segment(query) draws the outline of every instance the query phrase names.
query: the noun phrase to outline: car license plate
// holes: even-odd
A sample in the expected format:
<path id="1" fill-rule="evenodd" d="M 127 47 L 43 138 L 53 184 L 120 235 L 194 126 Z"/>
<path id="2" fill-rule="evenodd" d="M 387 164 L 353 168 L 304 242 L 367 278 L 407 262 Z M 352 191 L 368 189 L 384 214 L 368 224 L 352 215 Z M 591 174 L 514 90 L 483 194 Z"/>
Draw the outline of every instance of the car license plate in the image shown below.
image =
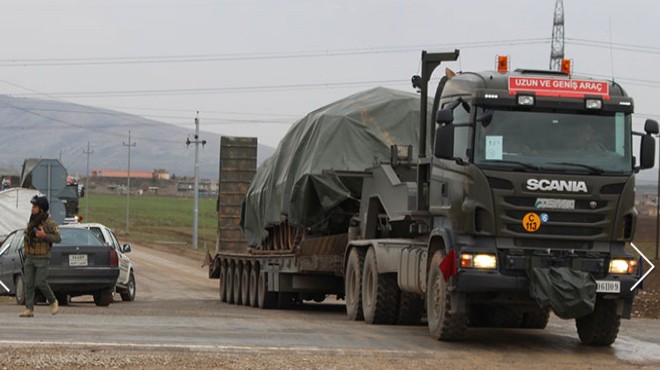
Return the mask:
<path id="1" fill-rule="evenodd" d="M 73 255 L 69 255 L 69 266 L 88 266 L 88 256 L 85 254 L 71 254 Z"/>
<path id="2" fill-rule="evenodd" d="M 599 293 L 620 293 L 620 281 L 608 281 L 598 280 L 596 281 L 597 285 L 597 289 L 596 292 Z"/>

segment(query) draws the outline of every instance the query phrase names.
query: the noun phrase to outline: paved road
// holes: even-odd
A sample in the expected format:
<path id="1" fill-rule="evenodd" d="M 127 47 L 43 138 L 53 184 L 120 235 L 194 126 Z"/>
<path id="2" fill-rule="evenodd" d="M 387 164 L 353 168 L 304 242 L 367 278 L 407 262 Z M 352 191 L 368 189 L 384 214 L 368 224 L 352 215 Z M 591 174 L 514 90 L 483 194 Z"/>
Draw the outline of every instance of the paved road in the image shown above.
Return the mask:
<path id="1" fill-rule="evenodd" d="M 181 361 L 158 362 L 163 356 L 153 356 L 155 362 L 141 362 L 141 368 L 151 364 L 155 368 L 188 365 L 194 367 L 217 367 L 219 360 L 213 356 L 226 355 L 221 361 L 233 360 L 228 367 L 350 367 L 373 368 L 392 367 L 431 368 L 441 364 L 461 368 L 600 368 L 605 366 L 660 368 L 660 321 L 639 319 L 623 322 L 618 341 L 610 348 L 593 348 L 579 344 L 573 322 L 553 318 L 545 330 L 471 329 L 465 340 L 459 343 L 446 343 L 434 341 L 429 337 L 425 326 L 373 326 L 346 320 L 343 306 L 337 303 L 307 304 L 298 310 L 273 311 L 222 304 L 217 299 L 217 280 L 208 280 L 205 269 L 200 268 L 201 257 L 181 256 L 162 251 L 136 246 L 131 256 L 135 265 L 138 285 L 137 299 L 133 302 L 117 302 L 106 308 L 95 307 L 90 297 L 79 297 L 56 316 L 47 315 L 48 306 L 37 306 L 35 319 L 20 319 L 16 316 L 20 310 L 10 299 L 0 299 L 0 350 L 4 349 L 19 361 L 27 354 L 22 348 L 47 349 L 50 362 L 54 355 L 70 354 L 62 366 L 92 366 L 86 362 L 77 363 L 76 357 L 91 350 L 113 356 L 122 353 L 121 359 L 140 357 L 146 352 L 173 356 Z M 27 368 L 37 365 L 27 362 L 10 362 L 14 366 Z M 119 366 L 130 367 L 131 362 L 120 362 Z M 0 355 L 0 366 L 8 359 Z"/>

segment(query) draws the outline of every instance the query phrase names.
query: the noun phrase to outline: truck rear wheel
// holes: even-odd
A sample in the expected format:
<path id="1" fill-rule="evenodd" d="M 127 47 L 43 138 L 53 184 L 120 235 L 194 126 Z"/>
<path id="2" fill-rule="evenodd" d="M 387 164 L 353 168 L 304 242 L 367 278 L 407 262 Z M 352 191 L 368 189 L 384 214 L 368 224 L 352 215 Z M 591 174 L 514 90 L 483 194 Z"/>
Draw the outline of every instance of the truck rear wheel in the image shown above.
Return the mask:
<path id="1" fill-rule="evenodd" d="M 233 303 L 239 305 L 241 304 L 241 282 L 242 278 L 241 274 L 242 270 L 238 264 L 234 267 L 233 288 Z"/>
<path id="2" fill-rule="evenodd" d="M 579 337 L 582 343 L 587 345 L 602 346 L 610 346 L 616 339 L 618 334 L 620 323 L 620 317 L 617 313 L 617 301 L 599 298 L 597 298 L 593 312 L 585 316 L 576 319 L 576 325 Z"/>
<path id="3" fill-rule="evenodd" d="M 258 296 L 258 307 L 262 309 L 269 309 L 274 308 L 277 301 L 277 292 L 269 292 L 268 289 L 267 273 L 265 271 L 261 271 L 259 275 L 258 286 L 257 290 Z"/>
<path id="4" fill-rule="evenodd" d="M 234 272 L 235 266 L 231 264 L 229 264 L 226 270 L 225 281 L 226 281 L 225 286 L 226 284 L 227 298 L 227 303 L 231 304 L 234 303 L 234 296 L 233 292 L 234 288 Z"/>
<path id="5" fill-rule="evenodd" d="M 400 293 L 395 274 L 378 274 L 377 263 L 374 249 L 370 248 L 366 254 L 364 264 L 362 279 L 362 304 L 365 321 L 370 324 L 394 324 L 397 317 L 398 300 Z"/>
<path id="6" fill-rule="evenodd" d="M 258 290 L 259 270 L 257 265 L 253 265 L 250 271 L 249 290 L 249 302 L 251 307 L 258 307 Z"/>
<path id="7" fill-rule="evenodd" d="M 362 272 L 364 264 L 365 254 L 364 250 L 356 248 L 354 248 L 350 251 L 346 267 L 345 284 L 345 300 L 348 319 L 353 321 L 364 320 L 364 315 L 362 305 L 362 294 L 361 290 L 362 282 Z"/>
<path id="8" fill-rule="evenodd" d="M 424 309 L 424 300 L 418 295 L 406 292 L 401 292 L 399 302 L 399 308 L 396 323 L 402 325 L 416 325 L 420 323 Z"/>
<path id="9" fill-rule="evenodd" d="M 438 267 L 444 256 L 440 251 L 436 251 L 433 256 L 430 265 L 427 287 L 427 314 L 429 331 L 432 337 L 438 340 L 443 340 L 448 341 L 460 339 L 464 335 L 468 321 L 466 314 L 458 314 L 452 311 L 452 296 L 447 283 Z"/>
<path id="10" fill-rule="evenodd" d="M 227 268 L 226 264 L 222 263 L 221 266 L 219 280 L 219 293 L 220 301 L 223 302 L 227 302 L 227 280 L 226 276 L 227 272 Z"/>
<path id="11" fill-rule="evenodd" d="M 248 265 L 245 265 L 243 269 L 242 269 L 241 292 L 241 304 L 248 306 L 250 305 L 249 298 L 249 284 L 250 270 L 251 270 Z"/>

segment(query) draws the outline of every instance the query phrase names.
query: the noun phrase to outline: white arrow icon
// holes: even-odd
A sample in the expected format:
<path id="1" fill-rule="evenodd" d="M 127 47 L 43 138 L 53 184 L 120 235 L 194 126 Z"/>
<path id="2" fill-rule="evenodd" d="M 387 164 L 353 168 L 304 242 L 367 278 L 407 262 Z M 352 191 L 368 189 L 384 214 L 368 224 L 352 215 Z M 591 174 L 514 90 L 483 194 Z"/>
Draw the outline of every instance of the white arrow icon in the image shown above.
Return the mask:
<path id="1" fill-rule="evenodd" d="M 637 286 L 639 284 L 653 271 L 655 267 L 651 262 L 634 244 L 635 243 L 630 243 L 630 244 L 635 251 L 637 251 L 651 267 L 632 287 L 630 290 L 633 291 Z"/>
<path id="2" fill-rule="evenodd" d="M 0 280 L 0 286 L 1 284 L 3 288 L 8 292 L 10 292 L 9 288 Z"/>

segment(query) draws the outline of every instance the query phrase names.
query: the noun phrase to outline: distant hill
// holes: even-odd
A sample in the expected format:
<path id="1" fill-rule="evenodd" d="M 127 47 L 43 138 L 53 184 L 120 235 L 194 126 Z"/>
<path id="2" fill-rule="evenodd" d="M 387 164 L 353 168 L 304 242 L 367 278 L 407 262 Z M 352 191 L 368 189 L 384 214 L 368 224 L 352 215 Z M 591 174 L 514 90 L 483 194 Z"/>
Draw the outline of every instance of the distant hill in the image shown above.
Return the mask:
<path id="1" fill-rule="evenodd" d="M 23 160 L 28 157 L 57 158 L 61 157 L 70 174 L 84 175 L 86 171 L 86 156 L 83 151 L 91 140 L 90 172 L 94 169 L 127 169 L 127 148 L 121 144 L 128 142 L 128 131 L 131 130 L 132 140 L 138 144 L 131 149 L 131 169 L 145 171 L 162 168 L 178 176 L 191 176 L 194 172 L 194 146 L 185 147 L 186 137 L 194 137 L 194 126 L 192 121 L 189 129 L 116 111 L 63 102 L 36 99 L 18 98 L 0 95 L 0 168 L 20 170 Z M 219 163 L 219 144 L 221 135 L 202 131 L 199 136 L 208 143 L 200 153 L 200 175 L 205 178 L 217 178 Z M 258 145 L 258 163 L 271 155 L 275 151 L 271 146 Z"/>

